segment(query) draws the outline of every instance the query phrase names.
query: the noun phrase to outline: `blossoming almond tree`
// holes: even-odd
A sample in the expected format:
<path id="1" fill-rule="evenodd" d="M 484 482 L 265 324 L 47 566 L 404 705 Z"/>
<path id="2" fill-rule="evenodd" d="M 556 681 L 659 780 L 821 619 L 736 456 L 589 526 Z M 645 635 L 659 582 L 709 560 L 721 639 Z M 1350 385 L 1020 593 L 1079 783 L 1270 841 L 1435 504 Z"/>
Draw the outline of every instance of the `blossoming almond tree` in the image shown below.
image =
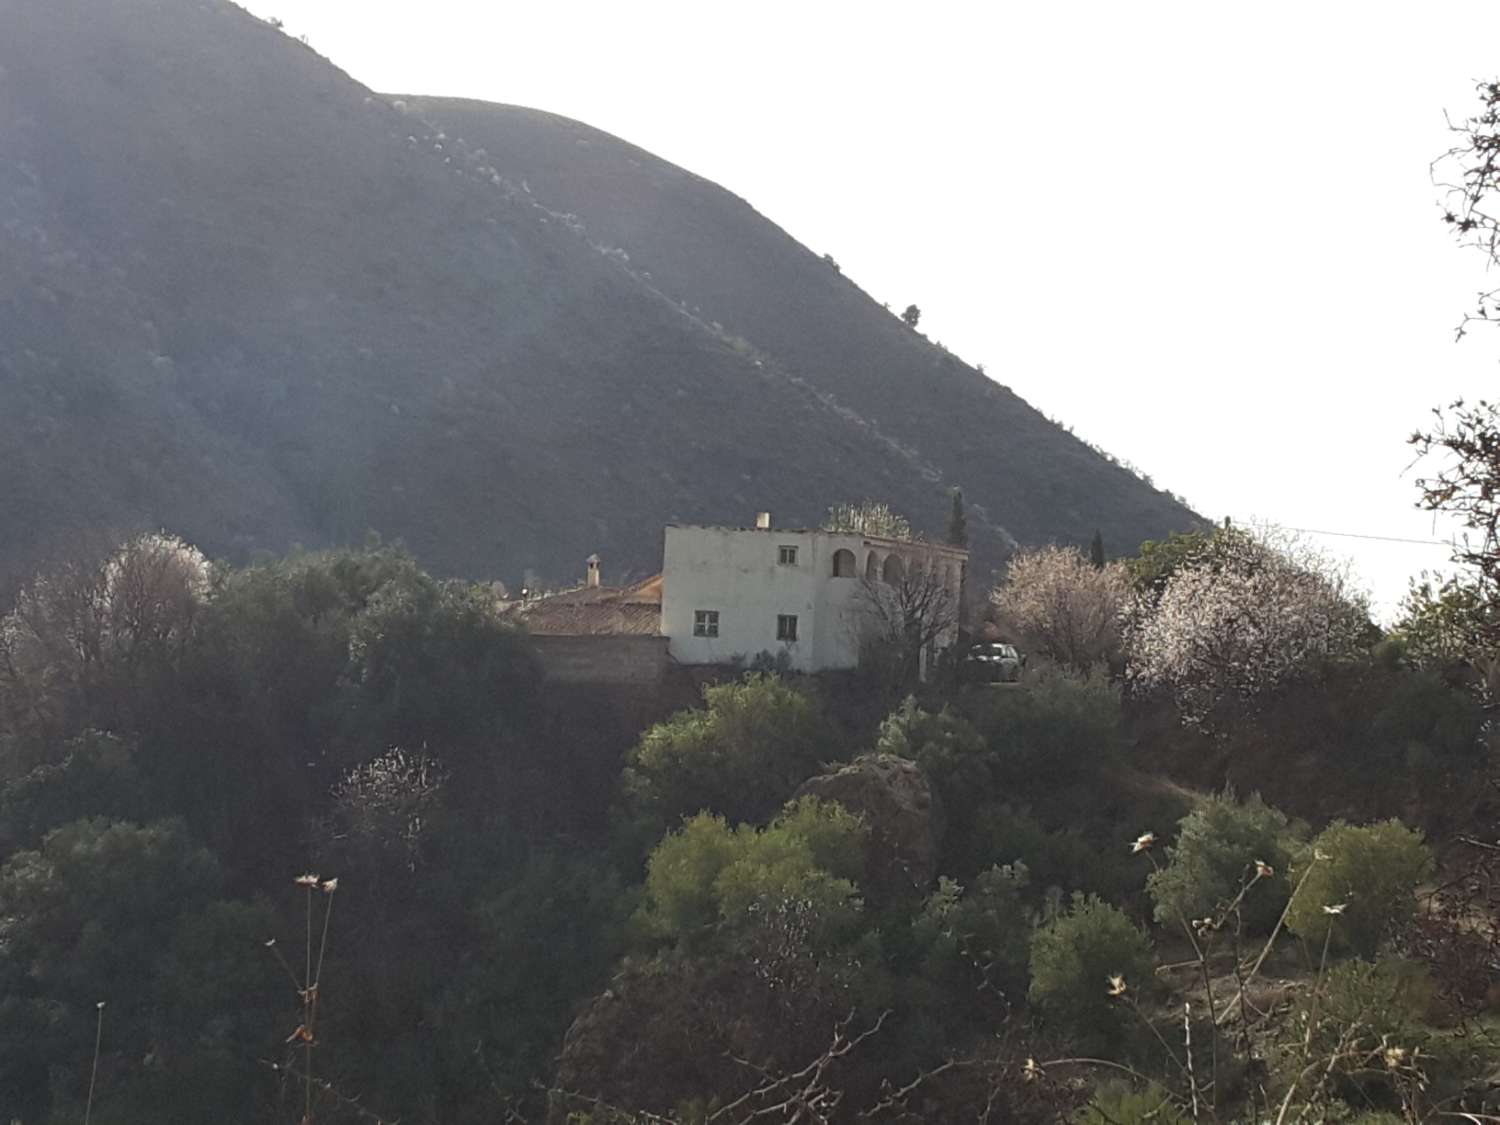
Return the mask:
<path id="1" fill-rule="evenodd" d="M 991 596 L 998 611 L 1024 635 L 1027 646 L 1060 664 L 1084 671 L 1095 665 L 1109 662 L 1119 651 L 1121 613 L 1127 602 L 1129 584 L 1124 565 L 1116 562 L 1097 567 L 1077 548 L 1050 546 L 1017 554 L 1010 563 L 1005 580 Z"/>
<path id="2" fill-rule="evenodd" d="M 1204 725 L 1222 704 L 1252 702 L 1298 678 L 1323 661 L 1353 653 L 1370 627 L 1363 595 L 1351 589 L 1347 573 L 1293 542 L 1273 543 L 1269 535 L 1227 530 L 1219 532 L 1197 560 L 1175 573 L 1158 596 L 1142 595 L 1125 614 L 1129 680 L 1140 689 L 1168 691 L 1188 724 Z"/>

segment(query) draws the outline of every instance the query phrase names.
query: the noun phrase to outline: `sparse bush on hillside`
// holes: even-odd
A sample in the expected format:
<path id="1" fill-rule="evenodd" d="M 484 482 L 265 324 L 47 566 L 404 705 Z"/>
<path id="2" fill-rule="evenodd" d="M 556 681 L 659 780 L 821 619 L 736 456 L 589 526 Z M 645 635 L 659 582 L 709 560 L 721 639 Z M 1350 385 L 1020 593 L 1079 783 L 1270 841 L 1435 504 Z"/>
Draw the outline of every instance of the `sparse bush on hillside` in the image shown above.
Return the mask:
<path id="1" fill-rule="evenodd" d="M 1347 947 L 1364 956 L 1370 956 L 1416 912 L 1416 886 L 1431 870 L 1432 856 L 1421 835 L 1394 819 L 1360 827 L 1337 820 L 1315 838 L 1312 847 L 1293 872 L 1293 880 L 1302 882 L 1288 913 L 1287 925 L 1291 931 L 1316 946 Z"/>
<path id="2" fill-rule="evenodd" d="M 1257 794 L 1242 803 L 1230 792 L 1209 797 L 1182 821 L 1177 841 L 1167 849 L 1167 863 L 1148 878 L 1148 889 L 1155 904 L 1156 921 L 1168 925 L 1211 916 L 1238 896 L 1242 887 L 1254 883 L 1239 905 L 1238 914 L 1247 933 L 1267 933 L 1280 917 L 1291 895 L 1290 868 L 1298 847 L 1293 828 L 1283 814 L 1265 805 Z M 1271 871 L 1256 877 L 1261 864 Z"/>
<path id="3" fill-rule="evenodd" d="M 739 682 L 705 687 L 703 710 L 685 710 L 648 729 L 629 755 L 625 775 L 626 795 L 638 812 L 664 828 L 701 811 L 718 813 L 733 822 L 765 822 L 803 781 L 817 773 L 824 762 L 837 756 L 836 740 L 813 698 L 777 676 L 752 673 Z"/>
<path id="4" fill-rule="evenodd" d="M 1092 895 L 1074 894 L 1071 906 L 1038 929 L 1031 942 L 1031 983 L 1028 996 L 1047 1020 L 1076 1044 L 1080 1052 L 1117 1047 L 1136 1018 L 1125 999 L 1126 991 L 1150 989 L 1152 963 L 1147 937 L 1117 908 Z"/>

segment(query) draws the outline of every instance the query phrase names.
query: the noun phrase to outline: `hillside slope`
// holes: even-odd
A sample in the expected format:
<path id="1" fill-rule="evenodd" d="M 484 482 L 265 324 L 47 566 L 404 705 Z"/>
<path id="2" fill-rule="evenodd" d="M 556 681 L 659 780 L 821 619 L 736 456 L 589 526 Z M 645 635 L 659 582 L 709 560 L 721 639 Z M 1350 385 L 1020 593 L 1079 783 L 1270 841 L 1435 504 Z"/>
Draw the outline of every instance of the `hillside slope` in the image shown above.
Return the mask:
<path id="1" fill-rule="evenodd" d="M 964 406 L 1007 396 L 913 337 L 840 279 L 783 266 L 803 251 L 747 209 L 722 241 L 758 236 L 778 251 L 731 272 L 709 258 L 682 277 L 724 274 L 722 294 L 683 309 L 663 275 L 647 280 L 589 228 L 573 218 L 565 182 L 550 201 L 539 186 L 574 175 L 522 141 L 478 155 L 354 82 L 312 51 L 223 0 L 0 0 L 0 585 L 75 527 L 167 526 L 220 555 L 360 539 L 368 528 L 404 540 L 434 571 L 478 577 L 572 576 L 584 555 L 599 550 L 613 576 L 652 570 L 667 520 L 737 520 L 768 507 L 784 522 L 813 520 L 832 499 L 875 495 L 937 527 L 947 485 L 961 483 L 984 509 L 973 522 L 977 549 L 997 559 L 1010 539 L 1075 538 L 1098 523 L 1120 545 L 1189 522 L 1191 515 L 1095 458 L 1045 422 L 1007 434 L 1003 413 Z M 821 329 L 778 328 L 774 302 L 792 286 L 830 310 Z M 929 438 L 947 415 L 960 455 Z M 899 353 L 904 387 L 892 387 L 885 349 Z M 1040 471 L 1008 480 L 1019 455 Z M 824 288 L 847 288 L 836 314 Z M 690 228 L 687 215 L 658 226 Z"/>
<path id="2" fill-rule="evenodd" d="M 1133 550 L 1145 531 L 1183 527 L 1193 519 L 1180 505 L 1061 430 L 1012 392 L 912 331 L 847 278 L 727 190 L 589 125 L 537 110 L 456 99 L 402 97 L 401 103 L 487 158 L 497 169 L 550 206 L 575 216 L 590 237 L 624 252 L 635 272 L 685 307 L 771 354 L 790 372 L 941 472 L 982 505 L 987 517 L 1027 544 L 1055 539 L 1085 544 L 1098 527 L 1115 551 Z"/>

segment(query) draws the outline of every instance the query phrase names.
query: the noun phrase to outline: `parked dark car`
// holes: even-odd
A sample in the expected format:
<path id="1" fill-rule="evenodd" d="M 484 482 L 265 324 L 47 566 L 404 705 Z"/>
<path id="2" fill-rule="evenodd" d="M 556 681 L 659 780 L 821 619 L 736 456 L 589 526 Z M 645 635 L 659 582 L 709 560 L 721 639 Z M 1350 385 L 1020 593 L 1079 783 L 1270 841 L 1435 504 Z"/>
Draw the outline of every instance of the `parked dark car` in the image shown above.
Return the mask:
<path id="1" fill-rule="evenodd" d="M 971 647 L 964 660 L 964 677 L 972 682 L 989 683 L 1019 683 L 1027 658 L 1011 644 L 997 643 L 981 643 Z"/>

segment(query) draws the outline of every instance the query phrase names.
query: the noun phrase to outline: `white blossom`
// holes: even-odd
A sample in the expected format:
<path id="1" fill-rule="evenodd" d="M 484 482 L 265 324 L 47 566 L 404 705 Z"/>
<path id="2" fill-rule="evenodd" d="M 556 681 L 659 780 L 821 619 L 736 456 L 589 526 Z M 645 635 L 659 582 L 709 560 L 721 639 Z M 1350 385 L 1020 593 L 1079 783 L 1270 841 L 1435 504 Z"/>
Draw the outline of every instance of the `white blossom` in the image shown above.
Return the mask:
<path id="1" fill-rule="evenodd" d="M 1126 615 L 1129 679 L 1139 688 L 1168 690 L 1188 723 L 1202 723 L 1225 699 L 1248 701 L 1289 683 L 1323 660 L 1350 653 L 1369 624 L 1363 598 L 1349 588 L 1347 576 L 1320 557 L 1289 543 L 1272 544 L 1267 537 L 1233 531 L 1219 533 L 1201 556 L 1172 576 L 1158 597 L 1142 596 L 1133 603 Z"/>

